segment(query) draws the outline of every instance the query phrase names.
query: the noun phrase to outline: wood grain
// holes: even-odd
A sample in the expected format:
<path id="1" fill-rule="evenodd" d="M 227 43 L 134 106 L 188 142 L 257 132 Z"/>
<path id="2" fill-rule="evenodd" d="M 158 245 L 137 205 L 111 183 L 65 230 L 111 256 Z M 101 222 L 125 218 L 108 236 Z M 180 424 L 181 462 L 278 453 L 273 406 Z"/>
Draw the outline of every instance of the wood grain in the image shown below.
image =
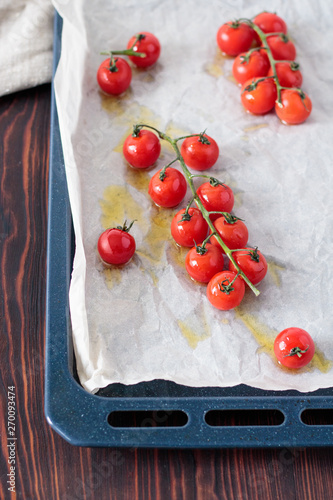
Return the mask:
<path id="1" fill-rule="evenodd" d="M 168 500 L 219 500 L 276 499 L 325 500 L 333 498 L 333 449 L 270 449 L 182 450 L 77 448 L 68 444 L 49 427 L 43 414 L 44 382 L 44 333 L 45 311 L 47 201 L 50 103 L 50 86 L 46 85 L 0 99 L 0 187 L 1 331 L 0 354 L 2 416 L 1 421 L 1 474 L 0 499 L 14 498 L 7 489 L 8 456 L 7 439 L 7 386 L 16 386 L 17 460 L 16 497 L 25 500 L 61 500 L 94 499 L 129 500 L 137 499 Z"/>

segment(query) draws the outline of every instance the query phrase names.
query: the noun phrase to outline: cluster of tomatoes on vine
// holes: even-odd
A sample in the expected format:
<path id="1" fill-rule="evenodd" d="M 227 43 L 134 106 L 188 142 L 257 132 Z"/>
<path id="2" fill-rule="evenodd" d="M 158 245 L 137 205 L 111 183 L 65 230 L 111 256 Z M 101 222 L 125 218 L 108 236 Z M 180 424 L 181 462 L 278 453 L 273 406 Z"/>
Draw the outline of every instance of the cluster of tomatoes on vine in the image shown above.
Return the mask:
<path id="1" fill-rule="evenodd" d="M 120 55 L 127 56 L 133 65 L 138 68 L 147 68 L 155 64 L 160 56 L 161 48 L 159 40 L 154 34 L 143 31 L 131 37 L 127 44 L 127 48 L 122 50 L 112 50 L 108 52 L 102 52 L 101 54 L 109 56 L 100 65 L 97 72 L 97 81 L 100 87 L 106 94 L 113 95 L 119 95 L 126 91 L 130 85 L 132 80 L 132 70 L 130 64 L 122 57 L 117 57 Z"/>
<path id="2" fill-rule="evenodd" d="M 241 101 L 245 109 L 252 114 L 263 115 L 274 109 L 281 121 L 286 124 L 300 124 L 308 118 L 312 109 L 310 97 L 301 90 L 303 78 L 298 65 L 295 61 L 296 55 L 296 47 L 287 34 L 287 26 L 284 20 L 275 13 L 264 12 L 256 16 L 253 20 L 243 19 L 223 24 L 219 29 L 216 37 L 218 46 L 223 53 L 235 57 L 232 70 L 235 80 L 242 86 L 241 93 Z"/>

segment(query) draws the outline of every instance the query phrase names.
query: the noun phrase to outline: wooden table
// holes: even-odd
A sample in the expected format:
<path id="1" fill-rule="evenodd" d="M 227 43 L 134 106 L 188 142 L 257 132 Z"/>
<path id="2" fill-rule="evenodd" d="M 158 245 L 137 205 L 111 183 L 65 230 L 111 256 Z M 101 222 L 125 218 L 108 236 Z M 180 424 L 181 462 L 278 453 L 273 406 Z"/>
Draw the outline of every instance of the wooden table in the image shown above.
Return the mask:
<path id="1" fill-rule="evenodd" d="M 331 448 L 305 449 L 253 449 L 199 450 L 120 449 L 79 448 L 71 446 L 50 428 L 44 416 L 44 353 L 48 171 L 50 105 L 50 85 L 46 85 L 0 98 L 0 125 L 1 147 L 0 165 L 1 179 L 0 231 L 1 243 L 1 332 L 0 353 L 2 419 L 1 417 L 1 499 L 15 498 L 8 490 L 10 449 L 7 445 L 8 408 L 15 414 L 15 434 L 17 438 L 15 450 L 15 486 L 17 498 L 36 500 L 114 499 L 118 500 L 151 499 L 199 500 L 296 499 L 333 500 L 333 453 Z"/>

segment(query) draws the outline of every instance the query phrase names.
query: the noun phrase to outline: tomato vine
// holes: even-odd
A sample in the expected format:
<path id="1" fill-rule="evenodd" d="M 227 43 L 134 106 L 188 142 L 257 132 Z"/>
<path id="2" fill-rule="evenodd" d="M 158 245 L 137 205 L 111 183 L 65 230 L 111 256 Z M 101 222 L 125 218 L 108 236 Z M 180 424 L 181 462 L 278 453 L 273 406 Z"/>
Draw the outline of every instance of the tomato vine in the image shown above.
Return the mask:
<path id="1" fill-rule="evenodd" d="M 232 255 L 235 250 L 229 248 L 225 243 L 221 237 L 216 231 L 214 224 L 210 218 L 211 212 L 206 209 L 203 204 L 196 191 L 194 184 L 193 179 L 197 177 L 207 177 L 207 175 L 192 174 L 187 167 L 179 149 L 178 142 L 189 137 L 201 137 L 203 134 L 191 134 L 193 135 L 179 137 L 175 139 L 154 127 L 146 124 L 136 124 L 134 128 L 147 128 L 156 132 L 160 139 L 167 141 L 172 147 L 177 157 L 163 169 L 164 173 L 171 163 L 172 164 L 178 161 L 192 194 L 192 199 L 201 213 L 211 231 L 211 236 L 214 236 L 233 265 L 236 270 L 237 276 L 241 276 L 256 296 L 258 296 L 260 292 L 251 282 L 236 262 Z M 219 212 L 228 220 L 235 217 L 227 212 Z M 217 179 L 213 178 L 213 182 L 222 184 Z"/>

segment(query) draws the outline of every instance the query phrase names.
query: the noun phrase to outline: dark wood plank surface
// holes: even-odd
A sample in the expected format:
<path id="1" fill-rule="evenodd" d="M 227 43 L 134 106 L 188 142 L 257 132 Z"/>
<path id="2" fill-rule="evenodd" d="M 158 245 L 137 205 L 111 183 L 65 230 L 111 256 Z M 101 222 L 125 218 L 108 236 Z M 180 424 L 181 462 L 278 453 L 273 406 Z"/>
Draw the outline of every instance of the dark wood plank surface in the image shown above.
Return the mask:
<path id="1" fill-rule="evenodd" d="M 253 449 L 198 450 L 115 449 L 79 448 L 71 446 L 50 428 L 44 416 L 44 360 L 47 200 L 50 108 L 50 85 L 45 85 L 0 99 L 0 187 L 1 327 L 0 356 L 1 386 L 1 475 L 0 499 L 48 500 L 105 499 L 123 500 L 144 499 L 207 500 L 272 499 L 328 500 L 333 498 L 333 450 L 329 448 L 307 449 Z M 10 404 L 10 409 L 15 409 L 15 494 L 8 491 L 10 449 L 8 445 L 8 400 L 8 389 L 15 385 L 15 406 Z"/>

